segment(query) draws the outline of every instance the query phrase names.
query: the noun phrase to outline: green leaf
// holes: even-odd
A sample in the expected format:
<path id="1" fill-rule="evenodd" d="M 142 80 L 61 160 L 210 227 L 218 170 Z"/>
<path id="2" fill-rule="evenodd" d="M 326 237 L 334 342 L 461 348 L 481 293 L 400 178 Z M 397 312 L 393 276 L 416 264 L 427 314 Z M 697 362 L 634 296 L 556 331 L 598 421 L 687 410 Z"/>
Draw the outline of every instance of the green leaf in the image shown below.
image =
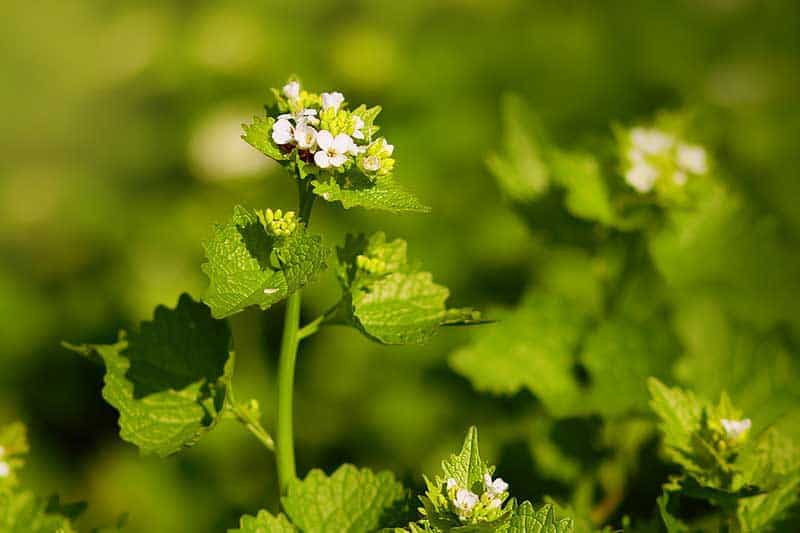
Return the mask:
<path id="1" fill-rule="evenodd" d="M 780 531 L 779 522 L 787 518 L 800 507 L 800 451 L 793 441 L 772 428 L 761 434 L 751 448 L 744 449 L 738 462 L 742 464 L 743 471 L 742 476 L 745 481 L 765 488 L 766 493 L 742 500 L 739 504 L 738 515 L 745 531 Z"/>
<path id="2" fill-rule="evenodd" d="M 47 502 L 37 497 L 32 492 L 23 492 L 15 493 L 8 491 L 0 491 L 0 530 L 4 533 L 75 533 L 68 518 L 59 514 L 49 512 Z"/>
<path id="3" fill-rule="evenodd" d="M 589 409 L 605 416 L 616 416 L 645 411 L 649 396 L 646 379 L 652 376 L 661 377 L 670 376 L 673 360 L 672 355 L 678 352 L 677 342 L 658 324 L 637 324 L 621 318 L 609 318 L 589 334 L 583 343 L 580 359 L 589 374 L 590 388 L 587 400 Z"/>
<path id="4" fill-rule="evenodd" d="M 526 501 L 515 510 L 508 528 L 508 533 L 572 533 L 573 529 L 573 522 L 570 518 L 556 519 L 553 505 L 549 504 L 545 504 L 536 511 L 530 502 Z"/>
<path id="5" fill-rule="evenodd" d="M 349 321 L 371 339 L 386 344 L 421 344 L 429 340 L 442 325 L 458 325 L 480 323 L 480 314 L 471 309 L 447 309 L 445 304 L 449 296 L 448 289 L 433 282 L 431 273 L 417 271 L 407 264 L 405 241 L 398 239 L 387 243 L 384 233 L 377 233 L 368 239 L 362 235 L 356 237 L 348 235 L 345 245 L 337 250 L 339 262 L 338 273 L 345 295 L 343 302 Z M 357 264 L 359 256 L 376 262 L 377 271 L 366 270 Z"/>
<path id="6" fill-rule="evenodd" d="M 601 172 L 600 164 L 596 158 L 588 154 L 558 152 L 553 155 L 552 163 L 553 171 L 553 179 L 566 190 L 565 204 L 568 211 L 576 217 L 591 220 L 595 220 L 609 226 L 617 223 L 618 221 L 612 205 L 607 185 Z"/>
<path id="7" fill-rule="evenodd" d="M 329 202 L 340 202 L 344 208 L 361 207 L 374 210 L 383 210 L 395 212 L 429 212 L 430 208 L 424 205 L 412 194 L 397 183 L 393 175 L 378 176 L 374 182 L 364 177 L 352 176 L 331 178 L 326 181 L 312 180 L 313 191 L 316 195 Z"/>
<path id="8" fill-rule="evenodd" d="M 230 223 L 215 225 L 213 238 L 204 244 L 207 260 L 202 269 L 210 279 L 210 284 L 203 298 L 204 302 L 210 306 L 215 317 L 223 318 L 236 313 L 251 305 L 266 309 L 301 288 L 326 267 L 325 262 L 327 251 L 323 246 L 319 237 L 308 235 L 301 224 L 292 235 L 282 238 L 271 237 L 266 231 L 256 213 L 237 205 Z"/>
<path id="9" fill-rule="evenodd" d="M 517 95 L 510 94 L 504 96 L 502 104 L 503 130 L 503 140 L 504 154 L 494 153 L 489 156 L 487 164 L 503 192 L 513 200 L 520 202 L 529 202 L 538 198 L 548 190 L 550 175 L 543 153 L 543 129 L 536 118 L 532 116 L 525 102 Z"/>
<path id="10" fill-rule="evenodd" d="M 557 416 L 571 414 L 581 410 L 580 399 L 581 391 L 574 374 L 576 354 L 586 323 L 586 317 L 567 300 L 561 297 L 535 291 L 530 293 L 516 310 L 499 315 L 497 324 L 478 333 L 473 343 L 454 352 L 450 358 L 450 365 L 460 374 L 468 378 L 476 389 L 497 394 L 515 394 L 524 388 L 533 392 L 549 411 Z"/>
<path id="11" fill-rule="evenodd" d="M 444 479 L 454 478 L 460 487 L 467 488 L 477 493 L 483 493 L 483 476 L 487 473 L 493 473 L 494 469 L 481 459 L 479 449 L 478 432 L 476 427 L 472 425 L 469 429 L 459 453 L 452 455 L 441 463 L 444 474 Z"/>
<path id="12" fill-rule="evenodd" d="M 288 520 L 283 514 L 275 516 L 264 510 L 260 510 L 256 516 L 245 515 L 240 520 L 240 528 L 236 529 L 230 529 L 227 533 L 292 533 L 298 531 Z"/>
<path id="13" fill-rule="evenodd" d="M 673 515 L 673 511 L 669 509 L 671 502 L 670 494 L 665 491 L 657 500 L 660 515 L 668 533 L 688 533 L 691 531 L 689 527 Z"/>
<path id="14" fill-rule="evenodd" d="M 106 367 L 103 396 L 119 413 L 120 434 L 123 439 L 136 445 L 145 453 L 167 456 L 193 445 L 216 424 L 221 414 L 233 364 L 233 354 L 229 352 L 231 337 L 227 324 L 212 317 L 209 308 L 183 294 L 174 310 L 158 306 L 152 321 L 142 323 L 138 331 L 120 335 L 119 341 L 112 345 L 65 346 L 84 355 L 101 357 Z"/>
<path id="15" fill-rule="evenodd" d="M 272 140 L 272 128 L 275 122 L 274 117 L 254 117 L 252 124 L 243 124 L 243 140 L 265 155 L 279 162 L 286 161 L 291 158 L 291 153 L 284 153 L 280 149 Z"/>
<path id="16" fill-rule="evenodd" d="M 320 470 L 313 470 L 302 480 L 295 480 L 289 484 L 286 496 L 282 497 L 282 505 L 293 523 L 305 533 L 324 532 L 358 533 L 386 527 L 399 527 L 408 523 L 408 516 L 403 516 L 407 501 L 407 492 L 389 471 L 374 473 L 368 469 L 360 469 L 347 464 L 340 467 L 329 477 Z"/>

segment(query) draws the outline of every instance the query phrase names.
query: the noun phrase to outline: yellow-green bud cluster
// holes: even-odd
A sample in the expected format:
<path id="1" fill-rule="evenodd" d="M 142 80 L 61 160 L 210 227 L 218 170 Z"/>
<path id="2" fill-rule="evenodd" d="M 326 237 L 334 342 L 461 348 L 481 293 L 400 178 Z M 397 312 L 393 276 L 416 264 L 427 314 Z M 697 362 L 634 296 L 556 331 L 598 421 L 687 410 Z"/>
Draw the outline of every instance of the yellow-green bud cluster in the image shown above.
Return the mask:
<path id="1" fill-rule="evenodd" d="M 269 234 L 278 237 L 285 237 L 294 233 L 297 227 L 297 219 L 294 211 L 288 211 L 284 214 L 280 209 L 274 211 L 271 209 L 267 209 L 262 213 L 258 213 L 262 223 Z"/>
<path id="2" fill-rule="evenodd" d="M 361 270 L 373 275 L 378 275 L 384 273 L 386 269 L 386 263 L 379 258 L 373 258 L 363 255 L 358 255 L 356 259 L 356 266 Z"/>
<path id="3" fill-rule="evenodd" d="M 357 165 L 366 175 L 371 177 L 389 175 L 392 171 L 396 161 L 391 157 L 394 149 L 393 145 L 389 144 L 385 138 L 381 137 L 370 144 L 357 160 Z"/>

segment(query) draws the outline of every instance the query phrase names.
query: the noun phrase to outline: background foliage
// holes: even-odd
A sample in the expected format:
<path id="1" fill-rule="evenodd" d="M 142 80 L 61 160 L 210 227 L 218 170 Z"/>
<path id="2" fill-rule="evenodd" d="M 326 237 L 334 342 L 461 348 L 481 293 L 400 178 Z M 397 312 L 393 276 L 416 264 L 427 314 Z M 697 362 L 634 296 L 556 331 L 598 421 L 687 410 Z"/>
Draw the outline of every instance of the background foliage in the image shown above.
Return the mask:
<path id="1" fill-rule="evenodd" d="M 591 413 L 561 401 L 575 384 L 572 366 L 554 364 L 533 370 L 493 366 L 519 383 L 473 384 L 462 376 L 482 344 L 491 348 L 498 330 L 446 331 L 424 347 L 381 347 L 347 328 L 329 328 L 305 345 L 298 362 L 296 427 L 299 472 L 318 466 L 329 472 L 343 461 L 397 472 L 406 486 L 422 487 L 421 472 L 435 472 L 472 423 L 481 427 L 483 451 L 520 499 L 560 498 L 585 513 L 602 512 L 618 525 L 624 513 L 645 521 L 654 515 L 659 485 L 674 468 L 658 452 L 644 381 L 629 391 L 625 373 L 683 383 L 713 401 L 724 387 L 757 427 L 774 423 L 797 434 L 798 248 L 800 220 L 797 140 L 800 136 L 800 5 L 789 0 L 584 1 L 469 0 L 382 2 L 116 2 L 47 0 L 6 5 L 0 23 L 0 214 L 0 422 L 22 419 L 30 427 L 32 451 L 24 481 L 38 493 L 61 492 L 64 501 L 89 500 L 86 524 L 111 523 L 130 510 L 129 531 L 219 531 L 235 525 L 239 515 L 277 506 L 272 458 L 235 425 L 225 423 L 194 449 L 165 461 L 140 455 L 117 437 L 116 416 L 99 395 L 103 370 L 59 347 L 59 339 L 112 344 L 119 329 L 150 318 L 156 304 L 173 307 L 184 290 L 198 298 L 205 286 L 201 244 L 234 205 L 293 207 L 295 190 L 279 168 L 239 140 L 240 124 L 259 112 L 268 90 L 296 71 L 309 86 L 342 91 L 354 102 L 381 103 L 383 128 L 397 148 L 397 176 L 434 210 L 430 217 L 318 208 L 313 223 L 334 235 L 379 229 L 407 239 L 414 255 L 454 294 L 451 306 L 475 305 L 503 318 L 520 303 L 524 308 L 497 328 L 544 329 L 542 352 L 569 361 L 577 345 L 597 347 L 578 370 L 607 378 L 594 383 Z M 485 160 L 505 143 L 501 95 L 509 91 L 523 96 L 554 143 L 565 148 L 611 138 L 610 124 L 649 120 L 658 109 L 691 109 L 701 118 L 696 133 L 715 157 L 728 195 L 649 240 L 621 239 L 601 254 L 577 240 L 586 225 L 558 204 L 534 209 L 518 199 L 526 193 L 494 179 Z M 237 343 L 238 395 L 257 397 L 269 414 L 282 305 L 262 314 L 251 309 L 230 320 Z M 304 316 L 314 317 L 335 299 L 339 287 L 329 274 L 306 293 Z M 621 302 L 625 312 L 610 318 L 603 313 L 604 289 L 617 278 L 632 281 Z M 638 254 L 633 276 L 615 278 L 615 259 Z M 587 320 L 596 325 L 586 340 L 570 329 Z M 593 218 L 602 220 L 602 206 L 589 206 Z"/>

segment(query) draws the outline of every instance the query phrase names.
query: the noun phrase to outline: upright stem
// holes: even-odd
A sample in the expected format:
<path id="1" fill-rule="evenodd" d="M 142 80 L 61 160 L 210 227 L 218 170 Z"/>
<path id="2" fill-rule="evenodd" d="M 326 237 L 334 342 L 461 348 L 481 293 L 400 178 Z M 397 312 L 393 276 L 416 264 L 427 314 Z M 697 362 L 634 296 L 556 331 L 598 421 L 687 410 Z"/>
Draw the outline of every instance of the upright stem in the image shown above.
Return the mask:
<path id="1" fill-rule="evenodd" d="M 289 296 L 286 307 L 282 341 L 279 361 L 277 390 L 278 395 L 277 408 L 276 457 L 279 482 L 281 494 L 285 494 L 290 481 L 296 478 L 296 471 L 293 438 L 293 396 L 295 365 L 299 339 L 297 334 L 299 326 L 301 302 L 301 292 L 298 290 Z"/>
<path id="2" fill-rule="evenodd" d="M 296 470 L 293 436 L 293 398 L 295 365 L 300 337 L 298 333 L 300 320 L 301 302 L 301 291 L 297 290 L 289 296 L 287 301 L 278 370 L 277 403 L 276 458 L 280 490 L 281 494 L 285 494 L 289 483 L 297 477 Z M 315 196 L 310 190 L 308 180 L 298 180 L 299 204 L 299 219 L 304 226 L 308 225 Z"/>

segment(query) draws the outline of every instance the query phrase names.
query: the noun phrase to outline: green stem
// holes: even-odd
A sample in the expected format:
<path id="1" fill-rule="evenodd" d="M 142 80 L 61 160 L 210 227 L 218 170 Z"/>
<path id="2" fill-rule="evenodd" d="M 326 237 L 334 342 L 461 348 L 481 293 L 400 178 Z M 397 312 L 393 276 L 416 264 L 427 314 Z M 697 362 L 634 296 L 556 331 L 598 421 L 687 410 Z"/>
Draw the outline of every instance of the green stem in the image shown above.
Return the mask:
<path id="1" fill-rule="evenodd" d="M 320 328 L 339 312 L 340 303 L 337 304 L 328 309 L 321 315 L 312 321 L 306 324 L 298 330 L 298 337 L 300 341 L 318 332 Z"/>
<path id="2" fill-rule="evenodd" d="M 280 492 L 285 495 L 290 482 L 297 478 L 293 437 L 293 400 L 295 367 L 299 342 L 301 338 L 298 334 L 302 299 L 301 291 L 297 289 L 287 300 L 278 369 L 277 404 L 276 459 Z M 315 197 L 307 180 L 298 180 L 299 206 L 299 219 L 304 226 L 308 225 Z"/>
<path id="3" fill-rule="evenodd" d="M 231 383 L 228 388 L 226 399 L 228 405 L 228 409 L 233 413 L 237 420 L 245 426 L 269 451 L 275 451 L 275 445 L 272 438 L 257 418 L 253 416 L 251 412 L 236 401 L 234 393 L 233 384 Z"/>
<path id="4" fill-rule="evenodd" d="M 299 340 L 298 333 L 301 303 L 301 292 L 298 290 L 288 297 L 286 307 L 285 318 L 278 371 L 277 428 L 276 436 L 277 440 L 276 457 L 279 482 L 281 494 L 285 494 L 289 482 L 296 479 L 296 471 L 293 438 L 293 394 L 295 365 Z"/>

